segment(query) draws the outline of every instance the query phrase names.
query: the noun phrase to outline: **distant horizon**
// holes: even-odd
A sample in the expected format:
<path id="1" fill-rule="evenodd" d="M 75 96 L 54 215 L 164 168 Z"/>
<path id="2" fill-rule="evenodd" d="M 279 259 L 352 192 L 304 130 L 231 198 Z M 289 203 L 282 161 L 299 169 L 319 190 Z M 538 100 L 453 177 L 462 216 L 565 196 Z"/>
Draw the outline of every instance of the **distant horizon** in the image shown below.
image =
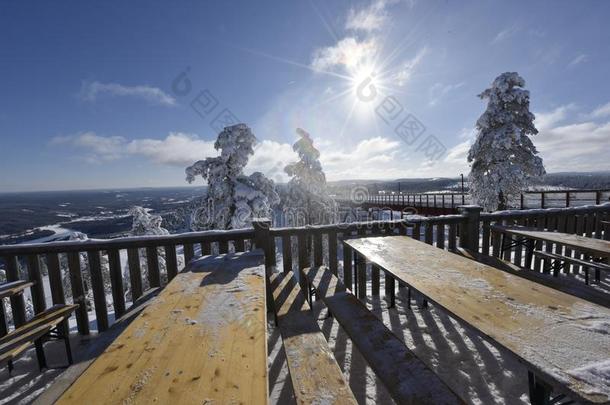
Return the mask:
<path id="1" fill-rule="evenodd" d="M 46 189 L 24 190 L 4 191 L 0 190 L 0 195 L 28 193 L 41 193 L 64 192 L 84 192 L 89 191 L 93 192 L 98 191 L 118 191 L 141 190 L 152 189 L 156 190 L 163 189 L 194 189 L 207 187 L 207 184 L 197 184 L 189 185 L 184 185 L 153 186 L 119 187 L 80 188 L 68 189 Z M 358 179 L 330 180 L 326 183 L 333 184 L 355 182 L 395 182 L 405 180 L 419 180 L 442 179 L 451 179 L 460 180 L 460 174 L 454 176 L 406 177 L 382 179 Z M 601 174 L 608 173 L 610 176 L 610 170 L 601 170 L 597 171 L 567 171 L 551 172 L 545 175 L 576 174 Z M 285 185 L 287 182 L 276 182 L 276 185 Z M 467 173 L 464 174 L 467 181 Z"/>

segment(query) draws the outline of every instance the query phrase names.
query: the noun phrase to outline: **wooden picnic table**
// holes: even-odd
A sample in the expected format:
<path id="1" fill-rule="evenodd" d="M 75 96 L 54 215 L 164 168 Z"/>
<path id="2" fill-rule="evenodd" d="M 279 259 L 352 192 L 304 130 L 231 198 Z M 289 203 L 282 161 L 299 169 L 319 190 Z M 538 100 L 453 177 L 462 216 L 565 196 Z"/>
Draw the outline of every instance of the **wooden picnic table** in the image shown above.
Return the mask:
<path id="1" fill-rule="evenodd" d="M 544 390 L 544 395 L 550 394 L 550 385 L 557 388 L 561 394 L 567 394 L 586 403 L 607 403 L 610 399 L 610 389 L 601 375 L 594 376 L 598 370 L 607 373 L 610 366 L 610 309 L 592 303 L 576 297 L 404 236 L 387 236 L 349 239 L 343 242 L 358 255 L 375 264 L 383 271 L 421 293 L 425 297 L 486 337 L 512 353 L 525 364 L 530 372 L 530 381 L 534 381 L 534 393 Z"/>
<path id="2" fill-rule="evenodd" d="M 553 231 L 546 231 L 520 226 L 510 226 L 492 225 L 491 228 L 493 231 L 523 239 L 534 240 L 557 244 L 585 253 L 602 258 L 610 258 L 610 241 L 586 237 L 579 235 L 565 233 Z"/>
<path id="3" fill-rule="evenodd" d="M 58 403 L 194 403 L 198 404 L 229 403 L 265 404 L 268 400 L 265 289 L 265 271 L 262 250 L 249 253 L 209 256 L 192 262 L 168 284 L 159 295 L 88 368 L 61 397 Z"/>

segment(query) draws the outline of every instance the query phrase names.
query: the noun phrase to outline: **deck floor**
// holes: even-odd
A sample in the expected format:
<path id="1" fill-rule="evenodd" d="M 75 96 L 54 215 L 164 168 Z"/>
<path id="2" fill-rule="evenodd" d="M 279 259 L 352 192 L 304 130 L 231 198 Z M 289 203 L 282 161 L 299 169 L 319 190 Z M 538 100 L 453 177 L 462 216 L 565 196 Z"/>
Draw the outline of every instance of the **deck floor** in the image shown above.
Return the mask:
<path id="1" fill-rule="evenodd" d="M 397 293 L 396 309 L 388 310 L 384 301 L 374 298 L 367 299 L 368 306 L 383 319 L 385 324 L 407 343 L 425 363 L 435 370 L 454 392 L 470 404 L 527 404 L 527 376 L 525 367 L 471 330 L 464 329 L 460 323 L 432 306 L 426 310 L 421 310 L 414 304 L 412 310 L 406 309 L 406 294 Z M 316 303 L 313 308 L 318 317 L 320 326 L 359 403 L 364 404 L 389 404 L 393 403 L 386 389 L 379 382 L 361 355 L 335 320 L 327 317 L 322 303 Z M 34 351 L 30 350 L 16 361 L 13 376 L 9 378 L 6 368 L 0 370 L 0 404 L 28 404 L 44 392 L 47 399 L 49 393 L 44 391 L 50 384 L 61 379 L 68 381 L 72 378 L 65 369 L 38 371 Z M 283 354 L 279 332 L 269 323 L 269 380 L 270 404 L 287 404 L 294 403 L 288 370 Z M 108 336 L 83 338 L 73 334 L 73 349 L 76 364 L 89 359 L 109 342 Z M 65 360 L 62 343 L 49 343 L 47 353 L 50 364 L 63 364 Z M 381 291 L 384 287 L 382 276 Z M 605 278 L 603 282 L 607 284 L 609 280 Z"/>

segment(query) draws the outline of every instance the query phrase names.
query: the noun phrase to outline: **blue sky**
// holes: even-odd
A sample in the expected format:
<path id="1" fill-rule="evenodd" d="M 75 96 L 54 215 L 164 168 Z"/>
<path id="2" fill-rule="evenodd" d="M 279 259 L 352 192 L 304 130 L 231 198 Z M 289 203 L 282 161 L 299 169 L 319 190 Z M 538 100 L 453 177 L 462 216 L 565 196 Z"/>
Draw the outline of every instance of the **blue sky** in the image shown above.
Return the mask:
<path id="1" fill-rule="evenodd" d="M 260 170 L 276 181 L 284 181 L 283 166 L 295 158 L 290 146 L 296 140 L 295 128 L 305 128 L 314 138 L 329 179 L 455 176 L 468 171 L 465 155 L 474 136 L 473 127 L 485 106 L 476 96 L 504 71 L 517 71 L 525 78 L 540 135 L 534 138 L 549 171 L 610 170 L 610 95 L 607 74 L 610 69 L 610 3 L 598 1 L 543 1 L 539 2 L 384 0 L 353 1 L 274 1 L 107 2 L 71 1 L 52 2 L 0 1 L 0 191 L 184 185 L 184 168 L 196 160 L 215 155 L 216 116 L 230 114 L 250 126 L 260 142 L 247 170 Z M 394 130 L 400 121 L 415 118 L 421 127 L 417 137 L 401 136 Z M 172 83 L 185 70 L 192 89 L 187 94 Z M 378 111 L 390 111 L 402 113 L 391 119 Z M 210 100 L 205 114 L 202 101 Z"/>

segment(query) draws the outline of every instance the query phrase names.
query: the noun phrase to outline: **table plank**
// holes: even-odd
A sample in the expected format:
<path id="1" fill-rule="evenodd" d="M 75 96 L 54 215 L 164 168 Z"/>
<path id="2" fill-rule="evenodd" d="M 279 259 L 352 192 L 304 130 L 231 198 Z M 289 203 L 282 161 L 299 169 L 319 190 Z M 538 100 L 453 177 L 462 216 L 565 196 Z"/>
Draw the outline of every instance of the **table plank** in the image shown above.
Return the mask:
<path id="1" fill-rule="evenodd" d="M 589 253 L 601 257 L 610 257 L 610 241 L 586 237 L 574 234 L 550 231 L 543 231 L 532 228 L 515 226 L 508 226 L 492 225 L 492 230 L 499 232 L 522 237 L 560 244 L 566 246 L 583 253 Z"/>
<path id="2" fill-rule="evenodd" d="M 374 263 L 417 290 L 454 316 L 513 353 L 531 369 L 556 386 L 566 388 L 568 392 L 587 402 L 604 403 L 610 400 L 610 389 L 600 380 L 591 384 L 578 377 L 595 367 L 607 368 L 610 361 L 610 309 L 468 259 L 403 236 L 390 236 L 346 240 L 345 243 Z"/>
<path id="3" fill-rule="evenodd" d="M 228 255 L 210 256 L 191 262 L 183 272 L 178 274 L 154 300 L 60 398 L 59 403 L 90 403 L 94 402 L 115 403 L 245 403 L 264 404 L 268 401 L 266 318 L 265 303 L 264 259 L 261 251 Z"/>

